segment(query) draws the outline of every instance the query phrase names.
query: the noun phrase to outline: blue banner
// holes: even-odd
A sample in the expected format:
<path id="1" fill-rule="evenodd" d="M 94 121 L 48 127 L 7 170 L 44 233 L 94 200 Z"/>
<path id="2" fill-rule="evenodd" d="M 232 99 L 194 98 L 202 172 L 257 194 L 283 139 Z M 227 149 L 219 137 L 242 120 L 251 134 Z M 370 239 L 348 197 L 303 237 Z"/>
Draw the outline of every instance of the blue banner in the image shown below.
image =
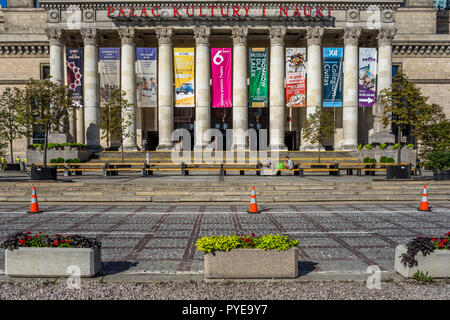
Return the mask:
<path id="1" fill-rule="evenodd" d="M 0 8 L 7 8 L 7 0 L 0 0 Z"/>
<path id="2" fill-rule="evenodd" d="M 157 105 L 156 100 L 157 102 L 157 48 L 145 48 L 138 47 L 136 50 L 136 77 L 137 103 L 138 107 L 156 107 Z"/>
<path id="3" fill-rule="evenodd" d="M 323 107 L 343 107 L 342 99 L 343 101 L 343 48 L 323 48 Z"/>
<path id="4" fill-rule="evenodd" d="M 77 106 L 82 107 L 83 105 L 83 94 L 82 83 L 83 69 L 82 62 L 83 52 L 81 48 L 66 48 L 66 57 L 67 79 L 67 84 L 69 88 L 74 91 L 74 101 Z"/>
<path id="5" fill-rule="evenodd" d="M 120 48 L 99 48 L 99 58 L 100 88 L 100 103 L 102 107 L 109 99 L 113 91 L 120 88 Z"/>

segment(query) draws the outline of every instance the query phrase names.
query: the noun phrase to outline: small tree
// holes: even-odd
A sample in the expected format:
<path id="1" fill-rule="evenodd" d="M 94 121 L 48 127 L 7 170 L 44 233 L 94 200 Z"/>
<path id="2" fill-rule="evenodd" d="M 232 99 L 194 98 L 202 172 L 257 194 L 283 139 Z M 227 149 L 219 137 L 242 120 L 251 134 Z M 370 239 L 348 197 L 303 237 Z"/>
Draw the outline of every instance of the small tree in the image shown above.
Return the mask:
<path id="1" fill-rule="evenodd" d="M 0 97 L 0 134 L 3 141 L 9 142 L 10 150 L 11 163 L 14 163 L 13 148 L 13 143 L 15 139 L 19 139 L 30 134 L 30 127 L 28 123 L 22 103 L 23 92 L 17 88 L 12 89 L 8 86 L 2 93 Z"/>
<path id="2" fill-rule="evenodd" d="M 320 144 L 335 134 L 335 123 L 334 118 L 332 114 L 328 113 L 322 108 L 317 108 L 315 113 L 309 115 L 302 129 L 303 136 L 305 140 L 309 141 L 312 145 L 319 144 L 319 164 L 320 162 Z"/>
<path id="3" fill-rule="evenodd" d="M 381 91 L 380 96 L 380 100 L 383 106 L 383 114 L 381 121 L 385 127 L 394 124 L 397 128 L 398 143 L 401 144 L 402 136 L 402 131 L 409 126 L 412 128 L 411 134 L 418 140 L 423 129 L 432 124 L 437 123 L 445 118 L 442 108 L 436 104 L 427 104 L 428 97 L 422 96 L 420 89 L 416 87 L 414 83 L 408 80 L 406 76 L 401 71 L 394 77 L 391 88 L 387 88 Z M 401 153 L 399 147 L 398 152 L 398 161 L 401 162 Z"/>
<path id="4" fill-rule="evenodd" d="M 126 92 L 119 89 L 113 90 L 109 99 L 102 111 L 101 116 L 102 122 L 99 129 L 103 129 L 102 137 L 107 139 L 108 148 L 113 139 L 118 139 L 121 146 L 121 158 L 124 163 L 124 156 L 123 143 L 125 139 L 134 136 L 134 133 L 129 130 L 129 127 L 133 124 L 133 120 L 129 110 L 133 105 L 128 103 L 128 102 L 125 98 Z"/>
<path id="5" fill-rule="evenodd" d="M 450 120 L 444 119 L 443 121 L 433 124 L 424 127 L 421 131 L 419 137 L 420 137 L 422 153 L 423 154 L 427 153 L 431 151 L 450 151 Z"/>
<path id="6" fill-rule="evenodd" d="M 66 132 L 67 128 L 66 124 L 73 110 L 77 108 L 73 98 L 73 91 L 67 86 L 55 83 L 49 80 L 30 80 L 25 87 L 22 102 L 23 108 L 25 109 L 26 117 L 30 125 L 40 125 L 44 133 L 44 155 L 43 162 L 45 167 L 47 163 L 48 135 L 50 131 L 55 132 Z"/>

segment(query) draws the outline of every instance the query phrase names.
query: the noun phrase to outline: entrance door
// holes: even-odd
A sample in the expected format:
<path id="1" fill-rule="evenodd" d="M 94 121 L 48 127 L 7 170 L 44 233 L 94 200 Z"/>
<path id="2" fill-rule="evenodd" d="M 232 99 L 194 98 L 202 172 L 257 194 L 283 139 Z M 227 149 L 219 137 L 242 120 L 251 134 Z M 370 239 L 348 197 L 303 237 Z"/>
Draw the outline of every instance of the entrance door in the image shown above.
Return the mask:
<path id="1" fill-rule="evenodd" d="M 147 148 L 149 151 L 153 151 L 157 149 L 159 138 L 159 133 L 156 131 L 148 131 L 147 134 Z"/>
<path id="2" fill-rule="evenodd" d="M 261 145 L 260 136 L 260 130 L 266 130 L 267 138 L 267 143 L 269 140 L 269 108 L 258 108 L 252 107 L 254 108 L 249 108 L 248 113 L 248 128 L 256 130 L 257 138 L 257 150 L 261 150 L 261 147 L 267 147 Z"/>
<path id="3" fill-rule="evenodd" d="M 195 112 L 195 108 L 189 107 L 175 107 L 174 110 L 174 130 L 179 129 L 185 129 L 189 131 L 191 138 L 191 150 L 193 150 L 195 141 L 194 140 L 194 130 Z"/>
<path id="4" fill-rule="evenodd" d="M 223 145 L 224 151 L 229 149 L 229 144 L 231 147 L 232 141 L 227 141 L 226 136 L 226 129 L 232 129 L 232 108 L 212 108 L 211 113 L 211 127 L 220 130 L 222 134 L 223 138 Z"/>
<path id="5" fill-rule="evenodd" d="M 290 150 L 295 150 L 297 149 L 296 142 L 296 136 L 297 132 L 295 131 L 286 131 L 285 134 L 285 144 L 289 151 Z"/>

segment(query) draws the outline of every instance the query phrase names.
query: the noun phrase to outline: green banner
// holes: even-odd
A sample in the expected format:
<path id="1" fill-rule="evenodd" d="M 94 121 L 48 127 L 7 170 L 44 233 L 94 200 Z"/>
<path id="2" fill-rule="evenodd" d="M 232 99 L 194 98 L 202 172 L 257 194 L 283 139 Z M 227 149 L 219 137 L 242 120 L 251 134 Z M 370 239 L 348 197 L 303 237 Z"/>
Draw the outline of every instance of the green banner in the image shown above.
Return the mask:
<path id="1" fill-rule="evenodd" d="M 268 103 L 268 58 L 268 48 L 250 48 L 249 51 L 249 107 L 267 107 Z"/>

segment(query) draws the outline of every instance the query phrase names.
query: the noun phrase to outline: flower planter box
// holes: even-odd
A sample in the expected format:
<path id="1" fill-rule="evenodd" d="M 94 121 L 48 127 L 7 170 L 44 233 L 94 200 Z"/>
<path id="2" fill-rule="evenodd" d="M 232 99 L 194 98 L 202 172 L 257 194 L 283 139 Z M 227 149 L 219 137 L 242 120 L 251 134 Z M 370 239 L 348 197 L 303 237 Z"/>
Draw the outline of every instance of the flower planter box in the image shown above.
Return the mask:
<path id="1" fill-rule="evenodd" d="M 294 278 L 298 277 L 298 252 L 297 248 L 293 248 L 283 251 L 256 249 L 233 249 L 227 252 L 221 251 L 216 251 L 214 256 L 212 253 L 205 254 L 204 267 L 204 277 L 207 279 L 259 279 L 285 278 Z"/>
<path id="2" fill-rule="evenodd" d="M 31 180 L 57 180 L 57 168 L 55 167 L 34 167 L 34 165 L 31 169 Z"/>
<path id="3" fill-rule="evenodd" d="M 67 272 L 67 268 L 72 265 L 80 266 L 80 277 L 92 277 L 101 271 L 101 252 L 99 248 L 20 248 L 12 251 L 5 249 L 5 274 L 12 277 L 66 277 L 72 275 Z"/>
<path id="4" fill-rule="evenodd" d="M 406 267 L 401 263 L 401 255 L 407 252 L 407 249 L 405 245 L 400 245 L 396 247 L 395 254 L 395 261 L 394 270 L 406 278 L 412 278 L 413 274 L 419 270 L 424 273 L 428 272 L 428 276 L 436 278 L 443 278 L 450 277 L 450 250 L 436 250 L 430 254 L 424 257 L 420 251 L 415 258 L 418 262 L 418 266 L 412 268 Z"/>

